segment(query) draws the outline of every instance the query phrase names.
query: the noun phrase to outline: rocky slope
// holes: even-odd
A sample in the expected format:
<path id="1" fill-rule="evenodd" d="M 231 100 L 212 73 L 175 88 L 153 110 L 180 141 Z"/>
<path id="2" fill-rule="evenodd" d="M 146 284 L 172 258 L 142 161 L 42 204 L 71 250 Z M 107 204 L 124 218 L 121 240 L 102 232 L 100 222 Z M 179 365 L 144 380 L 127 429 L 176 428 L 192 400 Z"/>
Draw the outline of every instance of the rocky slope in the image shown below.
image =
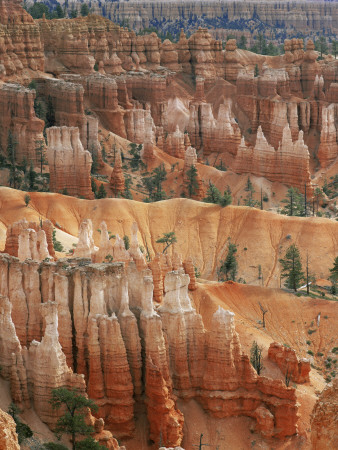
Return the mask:
<path id="1" fill-rule="evenodd" d="M 325 29 L 326 33 L 333 35 L 337 32 L 337 13 L 334 3 L 324 2 L 296 2 L 289 6 L 286 2 L 257 1 L 241 2 L 226 1 L 218 2 L 214 1 L 200 2 L 183 1 L 183 5 L 173 2 L 140 1 L 128 2 L 128 4 L 103 1 L 91 0 L 90 5 L 94 12 L 109 17 L 117 23 L 126 23 L 136 30 L 153 26 L 159 28 L 164 34 L 169 31 L 173 34 L 183 28 L 187 30 L 202 26 L 219 29 L 225 29 L 228 34 L 238 30 L 243 33 L 243 29 L 253 32 L 259 27 L 268 36 L 273 35 L 277 36 L 294 35 L 298 31 L 304 34 L 314 33 Z M 70 0 L 69 9 L 76 8 L 80 9 L 79 0 Z M 64 4 L 63 0 L 58 2 Z"/>
<path id="2" fill-rule="evenodd" d="M 298 246 L 304 262 L 308 251 L 310 271 L 320 278 L 327 278 L 337 247 L 337 223 L 324 218 L 299 218 L 282 216 L 248 207 L 231 207 L 224 208 L 214 205 L 196 202 L 186 199 L 177 199 L 149 204 L 121 199 L 107 199 L 91 201 L 82 200 L 57 194 L 39 193 L 31 193 L 31 206 L 26 208 L 24 202 L 24 193 L 6 188 L 0 188 L 1 208 L 0 218 L 2 227 L 24 217 L 31 221 L 38 221 L 40 217 L 50 220 L 64 231 L 74 236 L 78 235 L 79 223 L 89 217 L 93 223 L 93 235 L 95 243 L 98 247 L 102 235 L 97 231 L 104 220 L 107 225 L 107 229 L 120 236 L 131 235 L 132 224 L 136 222 L 140 231 L 138 237 L 140 245 L 148 246 L 151 257 L 163 249 L 163 245 L 155 242 L 164 232 L 175 231 L 178 242 L 174 248 L 185 260 L 189 255 L 204 277 L 213 279 L 220 260 L 226 255 L 228 238 L 238 245 L 239 275 L 248 282 L 258 283 L 258 267 L 260 263 L 263 274 L 264 285 L 271 287 L 279 287 L 280 281 L 279 277 L 280 269 L 279 258 L 284 256 L 286 250 L 293 242 Z M 314 238 L 316 242 L 316 257 L 312 257 Z"/>

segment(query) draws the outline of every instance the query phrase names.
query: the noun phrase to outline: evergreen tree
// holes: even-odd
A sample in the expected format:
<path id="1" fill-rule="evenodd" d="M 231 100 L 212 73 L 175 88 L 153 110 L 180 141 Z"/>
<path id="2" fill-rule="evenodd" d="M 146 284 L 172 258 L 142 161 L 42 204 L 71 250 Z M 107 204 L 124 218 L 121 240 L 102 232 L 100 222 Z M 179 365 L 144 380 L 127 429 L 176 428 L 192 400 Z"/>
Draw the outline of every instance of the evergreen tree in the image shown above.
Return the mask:
<path id="1" fill-rule="evenodd" d="M 166 198 L 166 194 L 162 187 L 163 182 L 167 179 L 167 174 L 165 169 L 164 164 L 162 164 L 153 170 L 151 176 L 145 177 L 142 179 L 142 183 L 145 188 L 148 192 L 148 202 L 154 202 L 163 200 Z"/>
<path id="2" fill-rule="evenodd" d="M 205 202 L 218 204 L 224 207 L 232 203 L 231 191 L 229 187 L 229 185 L 227 189 L 222 196 L 221 192 L 220 192 L 214 184 L 209 181 L 209 187 L 207 191 L 206 197 L 202 200 Z"/>
<path id="3" fill-rule="evenodd" d="M 145 167 L 144 163 L 143 163 L 141 158 L 142 144 L 131 143 L 129 146 L 130 148 L 129 152 L 132 157 L 131 161 L 130 162 L 130 166 L 134 171 L 139 169 L 141 165 L 141 167 Z"/>
<path id="4" fill-rule="evenodd" d="M 17 188 L 19 180 L 19 176 L 16 164 L 16 152 L 17 144 L 18 144 L 13 135 L 10 129 L 8 133 L 7 148 L 7 154 L 10 166 L 10 170 L 9 179 L 10 187 Z"/>
<path id="5" fill-rule="evenodd" d="M 133 197 L 130 189 L 132 184 L 132 180 L 130 176 L 131 175 L 126 175 L 125 178 L 125 189 L 123 195 L 124 198 L 129 199 L 133 199 Z"/>
<path id="6" fill-rule="evenodd" d="M 305 279 L 304 274 L 302 270 L 302 265 L 299 251 L 295 244 L 292 244 L 288 249 L 285 255 L 284 259 L 279 260 L 282 266 L 281 278 L 286 278 L 286 286 L 290 289 L 294 289 L 295 293 Z"/>
<path id="7" fill-rule="evenodd" d="M 45 127 L 47 128 L 55 126 L 55 112 L 52 99 L 51 96 L 48 96 L 47 104 L 46 119 Z"/>
<path id="8" fill-rule="evenodd" d="M 175 232 L 170 232 L 166 233 L 163 233 L 163 236 L 157 240 L 156 239 L 156 243 L 161 243 L 165 244 L 165 246 L 162 253 L 164 254 L 171 245 L 177 242 L 177 238 L 176 237 Z"/>
<path id="9" fill-rule="evenodd" d="M 107 193 L 105 189 L 103 184 L 101 182 L 101 184 L 98 190 L 97 195 L 97 199 L 102 199 L 107 197 Z"/>
<path id="10" fill-rule="evenodd" d="M 16 425 L 16 432 L 18 435 L 18 441 L 20 445 L 24 440 L 33 436 L 33 433 L 30 427 L 24 423 L 23 423 L 19 417 L 19 415 L 22 411 L 20 410 L 18 406 L 13 403 L 12 402 L 9 406 L 8 413 L 13 418 Z"/>
<path id="11" fill-rule="evenodd" d="M 96 198 L 97 194 L 97 186 L 95 182 L 94 178 L 91 178 L 91 187 L 93 192 Z"/>
<path id="12" fill-rule="evenodd" d="M 240 38 L 238 47 L 241 49 L 245 49 L 244 50 L 246 49 L 247 40 L 245 36 L 243 34 Z"/>
<path id="13" fill-rule="evenodd" d="M 33 162 L 31 160 L 30 165 L 30 167 L 28 173 L 28 177 L 29 189 L 32 190 L 34 189 L 34 184 L 36 177 L 37 174 L 36 173 L 34 170 Z"/>
<path id="14" fill-rule="evenodd" d="M 338 41 L 334 40 L 332 42 L 332 54 L 334 55 L 335 59 L 336 59 L 338 51 Z"/>
<path id="15" fill-rule="evenodd" d="M 254 70 L 254 76 L 257 77 L 259 76 L 259 69 L 257 64 L 256 63 Z"/>
<path id="16" fill-rule="evenodd" d="M 128 236 L 126 234 L 125 236 L 124 234 L 123 239 L 125 245 L 125 249 L 128 250 L 130 247 L 130 240 Z"/>
<path id="17" fill-rule="evenodd" d="M 70 12 L 70 18 L 76 18 L 78 14 L 76 9 L 72 9 Z"/>
<path id="18" fill-rule="evenodd" d="M 185 187 L 186 187 L 188 193 L 188 197 L 191 198 L 195 195 L 196 195 L 198 189 L 197 170 L 195 166 L 191 165 L 189 169 L 187 170 L 186 175 Z"/>
<path id="19" fill-rule="evenodd" d="M 285 207 L 281 210 L 281 213 L 284 214 L 291 216 L 304 216 L 305 213 L 304 208 L 304 196 L 299 192 L 297 188 L 290 187 L 292 188 L 289 188 L 286 196 L 287 198 L 282 200 L 282 203 L 285 203 Z"/>
<path id="20" fill-rule="evenodd" d="M 254 341 L 250 350 L 250 361 L 252 365 L 255 369 L 258 375 L 260 375 L 262 368 L 263 370 L 262 357 L 262 352 L 263 348 L 258 345 L 256 341 Z"/>
<path id="21" fill-rule="evenodd" d="M 46 110 L 44 104 L 36 98 L 35 97 L 34 103 L 34 107 L 35 115 L 42 120 L 46 121 Z"/>
<path id="22" fill-rule="evenodd" d="M 228 245 L 228 250 L 227 255 L 225 259 L 220 261 L 220 267 L 218 271 L 218 274 L 220 281 L 224 281 L 224 275 L 226 281 L 233 280 L 231 281 L 236 281 L 236 277 L 238 268 L 237 260 L 235 255 L 237 252 L 237 245 L 231 242 L 229 238 Z"/>
<path id="23" fill-rule="evenodd" d="M 335 285 L 338 281 L 338 256 L 337 256 L 334 261 L 333 267 L 330 269 L 329 269 L 331 273 L 330 278 L 331 280 Z"/>
<path id="24" fill-rule="evenodd" d="M 45 157 L 45 144 L 43 140 L 38 140 L 35 143 L 36 145 L 35 149 L 37 157 L 40 167 L 40 173 L 42 174 L 44 166 L 47 162 L 46 158 Z"/>
<path id="25" fill-rule="evenodd" d="M 27 193 L 24 197 L 24 201 L 27 208 L 30 202 L 31 198 Z"/>
<path id="26" fill-rule="evenodd" d="M 246 199 L 244 199 L 244 204 L 245 206 L 254 207 L 259 206 L 259 202 L 253 199 L 253 195 L 255 192 L 255 190 L 250 179 L 250 177 L 247 178 L 247 183 L 245 189 L 246 192 L 248 192 Z"/>
<path id="27" fill-rule="evenodd" d="M 64 18 L 64 12 L 60 4 L 58 3 L 55 10 L 56 12 L 57 17 L 60 18 Z"/>
<path id="28" fill-rule="evenodd" d="M 77 390 L 70 390 L 66 388 L 52 389 L 52 396 L 50 402 L 52 408 L 58 410 L 61 408 L 65 408 L 65 413 L 58 419 L 55 431 L 58 436 L 65 434 L 71 435 L 72 450 L 78 449 L 78 438 L 81 436 L 88 436 L 95 430 L 86 424 L 85 419 L 86 409 L 89 408 L 95 412 L 99 409 L 94 402 L 78 392 Z"/>
<path id="29" fill-rule="evenodd" d="M 87 4 L 85 2 L 83 5 L 82 3 L 81 10 L 81 16 L 86 17 L 84 16 L 88 16 L 89 12 L 89 8 Z"/>

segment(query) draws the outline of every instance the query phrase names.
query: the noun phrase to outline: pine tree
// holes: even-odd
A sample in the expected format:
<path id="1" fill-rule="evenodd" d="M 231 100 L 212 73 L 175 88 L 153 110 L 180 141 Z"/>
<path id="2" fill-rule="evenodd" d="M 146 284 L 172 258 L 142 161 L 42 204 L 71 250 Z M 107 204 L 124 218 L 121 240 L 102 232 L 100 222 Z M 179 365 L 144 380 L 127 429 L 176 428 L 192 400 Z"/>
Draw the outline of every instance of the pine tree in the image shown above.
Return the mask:
<path id="1" fill-rule="evenodd" d="M 185 187 L 186 187 L 188 193 L 188 197 L 191 198 L 195 195 L 196 195 L 198 188 L 197 170 L 195 166 L 191 165 L 189 169 L 187 170 L 186 175 Z"/>
<path id="2" fill-rule="evenodd" d="M 262 357 L 262 352 L 263 348 L 258 345 L 256 341 L 254 341 L 251 348 L 250 353 L 250 361 L 252 365 L 255 369 L 258 375 L 260 375 L 262 368 L 263 370 Z"/>
<path id="3" fill-rule="evenodd" d="M 34 172 L 34 168 L 32 160 L 31 159 L 30 165 L 29 172 L 28 170 L 28 175 L 29 189 L 32 190 L 34 189 L 34 184 L 36 176 L 37 175 L 35 171 Z"/>
<path id="4" fill-rule="evenodd" d="M 57 5 L 55 10 L 58 18 L 64 18 L 64 12 L 60 4 L 57 4 Z"/>
<path id="5" fill-rule="evenodd" d="M 101 183 L 100 187 L 99 187 L 97 195 L 97 199 L 102 199 L 107 197 L 107 193 L 105 189 L 103 184 Z"/>
<path id="6" fill-rule="evenodd" d="M 45 122 L 45 126 L 46 128 L 53 127 L 55 124 L 55 112 L 52 99 L 51 96 L 48 96 L 47 105 L 46 118 Z"/>
<path id="7" fill-rule="evenodd" d="M 10 175 L 9 180 L 10 186 L 16 189 L 19 178 L 17 171 L 16 160 L 16 152 L 17 144 L 18 144 L 13 135 L 10 129 L 8 133 L 7 148 L 7 154 L 10 165 Z"/>
<path id="8" fill-rule="evenodd" d="M 204 202 L 211 203 L 219 204 L 221 200 L 221 193 L 217 187 L 212 183 L 209 180 L 209 187 L 207 191 L 206 196 L 203 200 Z"/>
<path id="9" fill-rule="evenodd" d="M 78 449 L 78 440 L 79 436 L 89 436 L 94 431 L 93 427 L 86 425 L 85 418 L 86 409 L 89 408 L 96 413 L 98 409 L 97 405 L 91 400 L 86 397 L 75 390 L 70 390 L 66 388 L 52 389 L 52 396 L 50 402 L 53 409 L 65 408 L 65 413 L 58 419 L 55 431 L 58 436 L 65 434 L 71 435 L 72 450 Z"/>
<path id="10" fill-rule="evenodd" d="M 151 175 L 142 179 L 142 183 L 145 188 L 148 192 L 148 202 L 154 202 L 163 200 L 166 198 L 166 194 L 162 187 L 163 182 L 167 179 L 167 174 L 165 169 L 164 164 L 162 164 L 153 170 Z"/>
<path id="11" fill-rule="evenodd" d="M 331 273 L 330 278 L 335 285 L 338 281 L 338 256 L 337 256 L 334 261 L 333 267 L 330 269 L 329 269 Z"/>
<path id="12" fill-rule="evenodd" d="M 40 168 L 40 173 L 42 174 L 44 166 L 47 162 L 46 158 L 45 157 L 45 144 L 43 140 L 37 140 L 35 143 L 36 146 L 35 149 L 37 157 L 37 161 L 39 162 Z"/>
<path id="13" fill-rule="evenodd" d="M 304 196 L 299 192 L 297 188 L 292 187 L 288 189 L 286 196 L 288 198 L 281 200 L 283 201 L 280 202 L 285 203 L 285 207 L 281 210 L 281 213 L 284 214 L 291 216 L 304 216 L 305 213 L 304 208 Z"/>
<path id="14" fill-rule="evenodd" d="M 209 187 L 207 191 L 207 194 L 203 201 L 209 203 L 213 203 L 221 205 L 223 207 L 227 206 L 232 203 L 231 191 L 229 185 L 227 188 L 222 197 L 221 193 L 214 184 L 209 181 Z"/>
<path id="15" fill-rule="evenodd" d="M 295 244 L 292 244 L 288 249 L 285 255 L 284 259 L 279 260 L 282 266 L 281 277 L 286 279 L 286 286 L 290 289 L 294 289 L 295 293 L 305 279 L 304 274 L 302 270 L 302 265 L 299 251 Z"/>
<path id="16" fill-rule="evenodd" d="M 220 261 L 220 267 L 218 271 L 220 280 L 224 281 L 223 275 L 225 279 L 227 281 L 231 280 L 235 282 L 238 268 L 237 260 L 235 255 L 237 252 L 237 245 L 231 242 L 229 238 L 228 245 L 228 250 L 227 255 L 225 259 Z"/>
<path id="17" fill-rule="evenodd" d="M 87 4 L 85 2 L 83 5 L 82 3 L 81 10 L 81 16 L 85 17 L 88 16 L 89 12 L 89 8 Z"/>
<path id="18" fill-rule="evenodd" d="M 176 237 L 175 232 L 169 232 L 167 233 L 163 233 L 163 236 L 157 240 L 156 239 L 156 243 L 161 243 L 166 244 L 162 253 L 164 254 L 171 245 L 177 242 L 177 238 Z"/>

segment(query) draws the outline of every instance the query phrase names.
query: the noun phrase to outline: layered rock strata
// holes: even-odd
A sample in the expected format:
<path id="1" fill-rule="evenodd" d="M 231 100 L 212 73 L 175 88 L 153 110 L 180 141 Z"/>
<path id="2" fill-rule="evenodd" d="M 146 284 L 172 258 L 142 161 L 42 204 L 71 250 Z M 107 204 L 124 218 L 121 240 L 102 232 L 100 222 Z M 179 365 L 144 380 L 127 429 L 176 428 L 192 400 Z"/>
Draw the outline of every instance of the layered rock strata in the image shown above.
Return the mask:
<path id="1" fill-rule="evenodd" d="M 296 142 L 292 142 L 291 131 L 287 123 L 283 131 L 283 135 L 282 140 L 277 150 L 267 142 L 261 127 L 258 128 L 256 142 L 254 147 L 247 146 L 243 137 L 234 162 L 233 169 L 236 173 L 251 173 L 257 176 L 262 176 L 272 181 L 278 181 L 287 185 L 297 187 L 300 191 L 304 192 L 305 184 L 310 195 L 313 190 L 310 173 L 310 157 L 308 149 L 303 140 L 303 133 L 301 130 Z"/>
<path id="2" fill-rule="evenodd" d="M 298 383 L 305 383 L 310 381 L 309 374 L 311 369 L 310 365 L 310 361 L 306 359 L 299 359 L 296 354 L 295 350 L 291 349 L 273 341 L 270 345 L 268 352 L 268 358 L 272 361 L 276 363 L 286 377 L 293 382 Z"/>
<path id="3" fill-rule="evenodd" d="M 311 420 L 311 442 L 314 450 L 328 450 L 334 448 L 338 445 L 337 429 L 338 423 L 337 408 L 338 410 L 338 380 L 334 379 L 322 392 L 313 409 Z"/>
<path id="4" fill-rule="evenodd" d="M 188 294 L 189 276 L 180 269 L 167 272 L 163 280 L 164 296 L 161 306 L 154 309 L 152 276 L 148 270 L 138 272 L 132 261 L 126 270 L 122 263 L 96 264 L 74 259 L 57 263 L 43 262 L 37 272 L 43 303 L 40 308 L 40 320 L 44 319 L 46 323 L 41 343 L 32 340 L 28 351 L 21 348 L 28 343 L 23 329 L 30 331 L 29 318 L 32 312 L 32 302 L 27 300 L 22 281 L 24 264 L 9 256 L 1 256 L 0 261 L 2 279 L 1 288 L 9 298 L 1 297 L 1 343 L 0 363 L 5 369 L 6 376 L 11 378 L 15 397 L 23 403 L 28 394 L 42 419 L 52 426 L 56 418 L 47 401 L 51 389 L 60 385 L 71 386 L 83 386 L 83 377 L 72 373 L 66 361 L 73 365 L 75 371 L 84 375 L 88 394 L 99 406 L 99 415 L 104 418 L 108 428 L 121 436 L 131 436 L 134 428 L 134 401 L 139 402 L 144 392 L 151 440 L 158 443 L 160 439 L 167 445 L 180 445 L 183 434 L 183 416 L 176 406 L 175 395 L 185 399 L 196 398 L 208 412 L 216 417 L 246 415 L 256 420 L 257 430 L 268 436 L 284 437 L 296 434 L 297 410 L 295 390 L 287 387 L 281 382 L 258 376 L 241 350 L 237 334 L 234 329 L 233 313 L 219 309 L 214 315 L 210 333 L 205 330 L 201 317 L 193 308 Z M 56 293 L 51 298 L 60 304 L 44 301 L 45 290 Z M 15 297 L 21 288 L 22 297 L 19 310 Z M 11 279 L 14 275 L 16 279 L 15 289 Z M 71 289 L 66 290 L 66 278 Z M 21 306 L 26 304 L 26 314 Z M 48 277 L 44 273 L 55 274 Z"/>
<path id="5" fill-rule="evenodd" d="M 35 71 L 44 71 L 44 61 L 43 46 L 40 35 L 39 28 L 32 18 L 20 5 L 21 1 L 17 0 L 8 1 L 6 0 L 0 0 L 0 79 L 15 75 L 19 76 L 28 69 Z"/>
<path id="6" fill-rule="evenodd" d="M 31 230 L 30 234 L 34 231 L 36 235 L 33 253 L 29 248 L 29 253 L 26 257 L 33 259 L 33 254 L 37 255 L 38 261 L 41 261 L 47 257 L 55 257 L 55 252 L 53 244 L 53 224 L 48 220 L 43 221 L 42 226 L 35 222 L 29 222 L 23 219 L 10 225 L 9 225 L 6 232 L 6 239 L 4 253 L 14 256 L 19 257 L 19 243 L 20 235 L 24 235 L 24 231 Z M 41 246 L 41 252 L 40 249 L 40 244 Z"/>
<path id="7" fill-rule="evenodd" d="M 94 195 L 91 188 L 91 172 L 92 158 L 90 153 L 84 149 L 81 142 L 78 128 L 72 127 L 52 127 L 47 129 L 48 145 L 47 153 L 50 176 L 50 190 L 53 192 L 63 193 L 67 192 L 71 196 L 80 196 L 84 198 L 93 199 Z"/>
<path id="8" fill-rule="evenodd" d="M 124 192 L 125 186 L 125 180 L 124 175 L 122 169 L 122 164 L 121 155 L 119 151 L 118 151 L 116 155 L 114 166 L 111 176 L 110 180 L 110 184 L 115 197 Z"/>
<path id="9" fill-rule="evenodd" d="M 34 100 L 36 95 L 34 90 L 27 89 L 18 84 L 13 84 L 5 83 L 0 88 L 0 145 L 6 155 L 10 140 L 10 133 L 12 136 L 12 143 L 15 161 L 20 164 L 24 159 L 28 164 L 31 160 L 36 165 L 39 159 L 38 153 L 36 149 L 45 142 L 43 134 L 44 122 L 35 116 L 34 105 Z"/>

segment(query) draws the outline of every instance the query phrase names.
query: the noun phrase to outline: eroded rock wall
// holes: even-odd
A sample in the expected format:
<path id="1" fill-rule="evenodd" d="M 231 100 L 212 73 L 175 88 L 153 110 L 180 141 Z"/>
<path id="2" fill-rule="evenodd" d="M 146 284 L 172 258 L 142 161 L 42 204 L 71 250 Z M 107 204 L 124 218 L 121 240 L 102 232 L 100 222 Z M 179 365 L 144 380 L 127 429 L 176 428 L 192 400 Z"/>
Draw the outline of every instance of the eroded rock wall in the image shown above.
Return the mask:
<path id="1" fill-rule="evenodd" d="M 5 255 L 0 257 L 0 270 L 2 274 L 2 288 L 8 299 L 2 296 L 0 344 L 7 350 L 1 353 L 0 360 L 12 382 L 13 390 L 23 404 L 30 397 L 44 421 L 52 425 L 56 419 L 47 402 L 49 389 L 61 385 L 72 386 L 85 381 L 88 394 L 99 405 L 99 415 L 105 419 L 107 427 L 119 436 L 132 436 L 134 427 L 134 403 L 142 401 L 141 394 L 145 395 L 145 403 L 150 428 L 149 433 L 151 441 L 177 446 L 182 442 L 184 417 L 177 407 L 175 398 L 196 398 L 210 414 L 216 417 L 244 415 L 256 419 L 257 430 L 267 436 L 284 437 L 296 434 L 297 410 L 295 388 L 286 388 L 283 383 L 258 376 L 243 353 L 234 326 L 233 313 L 220 309 L 214 314 L 212 332 L 205 331 L 201 317 L 192 306 L 188 293 L 189 277 L 182 269 L 167 272 L 164 278 L 164 298 L 159 308 L 153 301 L 153 281 L 149 270 L 137 271 L 135 263 L 130 263 L 127 270 L 122 263 L 91 264 L 88 260 L 61 260 L 57 263 L 43 262 L 37 272 L 42 301 L 40 308 L 34 310 L 41 327 L 41 343 L 33 339 L 27 351 L 21 348 L 29 343 L 27 336 L 32 326 L 29 320 L 34 302 L 28 299 L 22 283 L 25 264 L 14 258 Z M 20 306 L 15 299 L 21 287 Z M 15 287 L 11 281 L 12 276 L 16 278 Z M 68 366 L 72 367 L 78 375 L 72 373 Z M 16 356 L 11 362 L 10 353 Z M 45 322 L 43 334 L 41 321 Z M 50 292 L 46 299 L 45 291 Z"/>

